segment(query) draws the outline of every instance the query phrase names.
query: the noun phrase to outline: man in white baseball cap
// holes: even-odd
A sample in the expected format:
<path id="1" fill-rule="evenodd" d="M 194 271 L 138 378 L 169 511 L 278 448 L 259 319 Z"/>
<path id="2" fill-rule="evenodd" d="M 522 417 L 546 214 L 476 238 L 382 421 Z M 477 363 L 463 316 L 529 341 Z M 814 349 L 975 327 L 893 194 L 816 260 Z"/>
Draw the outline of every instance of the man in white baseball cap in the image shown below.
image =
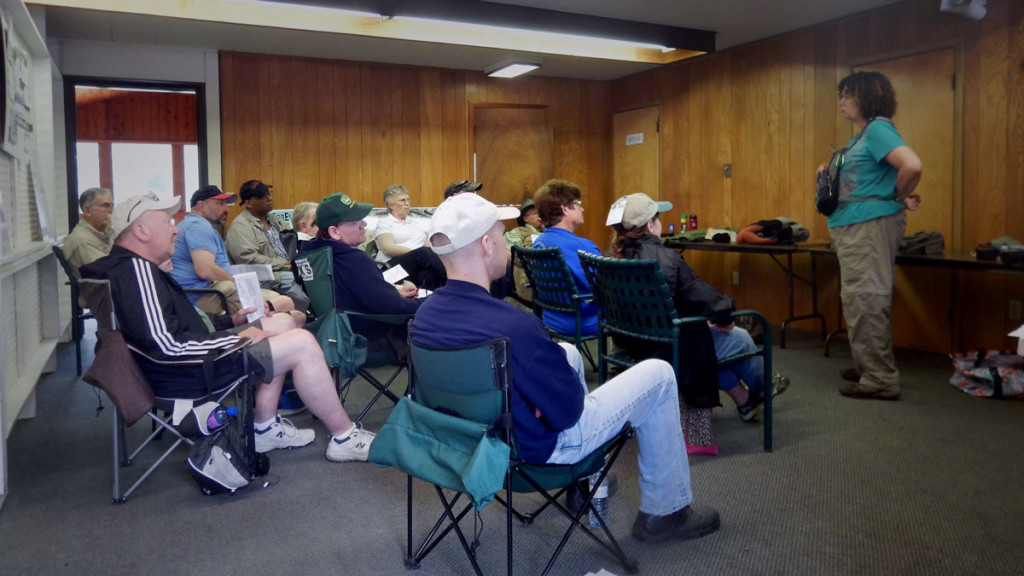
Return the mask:
<path id="1" fill-rule="evenodd" d="M 311 332 L 297 328 L 290 314 L 274 314 L 246 325 L 245 316 L 254 309 L 243 309 L 231 316 L 210 316 L 216 330 L 210 331 L 180 286 L 157 265 L 169 259 L 174 252 L 177 231 L 172 215 L 178 210 L 179 198 L 163 200 L 151 193 L 131 197 L 115 206 L 112 216 L 112 226 L 116 235 L 115 245 L 109 255 L 82 268 L 83 277 L 108 280 L 120 329 L 126 341 L 157 362 L 136 355 L 143 373 L 158 397 L 192 399 L 202 398 L 209 395 L 200 365 L 194 370 L 177 365 L 169 366 L 158 361 L 165 360 L 203 359 L 210 351 L 233 345 L 242 337 L 250 338 L 247 354 L 262 368 L 266 385 L 257 386 L 254 415 L 255 447 L 258 452 L 303 446 L 315 440 L 313 429 L 300 429 L 276 414 L 284 376 L 291 370 L 297 393 L 313 414 L 323 422 L 331 435 L 326 455 L 329 461 L 365 460 L 374 435 L 355 425 L 348 417 L 339 399 L 321 350 Z"/>
<path id="2" fill-rule="evenodd" d="M 496 338 L 508 337 L 514 383 L 512 409 L 520 456 L 531 463 L 575 464 L 616 434 L 628 420 L 636 427 L 639 446 L 641 506 L 632 531 L 635 538 L 650 542 L 701 537 L 716 530 L 720 522 L 717 511 L 692 507 L 690 476 L 680 417 L 676 380 L 672 365 L 660 360 L 646 360 L 588 394 L 581 355 L 571 344 L 555 344 L 536 317 L 488 294 L 490 283 L 505 273 L 509 256 L 503 236 L 504 220 L 517 217 L 517 208 L 499 208 L 476 194 L 462 194 L 444 201 L 431 219 L 429 243 L 445 265 L 449 281 L 422 304 L 411 325 L 410 336 L 416 344 L 441 348 L 468 346 Z"/>

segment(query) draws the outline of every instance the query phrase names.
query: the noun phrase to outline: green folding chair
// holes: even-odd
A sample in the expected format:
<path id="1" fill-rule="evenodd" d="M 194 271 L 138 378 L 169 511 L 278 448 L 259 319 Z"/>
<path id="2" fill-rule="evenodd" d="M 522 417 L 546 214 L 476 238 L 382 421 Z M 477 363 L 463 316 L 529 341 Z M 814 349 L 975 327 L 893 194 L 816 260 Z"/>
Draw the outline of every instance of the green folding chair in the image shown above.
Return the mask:
<path id="1" fill-rule="evenodd" d="M 599 338 L 598 367 L 599 383 L 606 381 L 608 364 L 626 368 L 638 361 L 626 355 L 608 353 L 606 337 L 616 334 L 643 341 L 671 345 L 673 366 L 678 374 L 680 366 L 679 345 L 681 327 L 688 324 L 707 323 L 710 318 L 701 316 L 678 318 L 676 308 L 657 260 L 613 259 L 580 252 L 581 263 L 598 306 L 602 338 Z M 760 324 L 764 341 L 760 349 L 718 360 L 720 366 L 759 356 L 763 358 L 764 381 L 767 387 L 772 381 L 772 344 L 771 331 L 765 318 L 756 311 L 742 310 L 731 313 L 730 317 L 751 316 Z M 765 391 L 763 418 L 764 451 L 770 452 L 773 446 L 772 429 L 772 395 L 770 389 Z"/>
<path id="2" fill-rule="evenodd" d="M 355 378 L 362 378 L 375 390 L 375 394 L 354 420 L 359 423 L 382 396 L 394 403 L 398 403 L 398 396 L 389 389 L 405 368 L 404 362 L 389 352 L 371 352 L 355 350 L 360 346 L 359 338 L 350 338 L 343 336 L 346 330 L 351 333 L 350 317 L 357 317 L 397 325 L 407 324 L 413 315 L 388 315 L 366 314 L 336 308 L 333 257 L 329 246 L 303 253 L 295 258 L 296 277 L 300 279 L 310 300 L 312 309 L 317 318 L 314 322 L 307 324 L 306 328 L 316 335 L 325 326 L 342 333 L 342 337 L 319 338 L 322 347 L 329 341 L 328 346 L 335 346 L 335 351 L 325 349 L 325 359 L 331 367 L 339 397 L 345 400 Z M 384 382 L 375 377 L 367 368 L 380 368 L 394 365 L 394 370 Z M 365 347 L 365 338 L 361 345 Z"/>
<path id="3" fill-rule="evenodd" d="M 506 466 L 494 472 L 505 477 L 496 484 L 505 488 L 495 499 L 506 508 L 506 539 L 507 573 L 513 575 L 513 518 L 530 525 L 545 509 L 554 508 L 570 523 L 542 573 L 548 575 L 573 533 L 578 529 L 611 553 L 627 572 L 636 573 L 637 563 L 626 556 L 603 520 L 599 531 L 592 531 L 585 515 L 592 509 L 590 489 L 586 490 L 584 506 L 573 514 L 559 500 L 568 487 L 598 473 L 600 482 L 614 465 L 625 444 L 635 433 L 629 423 L 603 446 L 573 465 L 529 464 L 519 459 L 510 404 L 513 388 L 506 337 L 463 348 L 439 349 L 410 344 L 409 398 L 440 418 L 454 417 L 475 423 L 507 444 L 511 455 Z M 413 477 L 425 478 L 422 468 L 432 468 L 430 463 L 415 465 L 424 458 L 441 459 L 441 465 L 450 464 L 450 450 L 431 450 L 421 442 L 409 442 L 405 431 L 386 424 L 371 448 L 370 462 L 394 465 L 408 474 L 407 495 L 407 546 L 406 567 L 413 570 L 450 532 L 455 532 L 476 574 L 482 575 L 477 559 L 478 546 L 469 543 L 458 523 L 475 507 L 470 501 L 457 512 L 456 506 L 462 495 L 471 492 L 449 483 L 445 488 L 431 480 L 444 510 L 420 546 L 413 551 Z M 518 513 L 513 506 L 513 496 L 518 493 L 539 493 L 545 501 L 531 513 Z M 417 430 L 411 430 L 412 436 L 421 436 Z"/>
<path id="4" fill-rule="evenodd" d="M 559 248 L 548 248 L 536 249 L 513 246 L 513 258 L 519 258 L 532 291 L 532 303 L 535 313 L 540 317 L 543 310 L 575 315 L 575 334 L 560 333 L 548 327 L 548 332 L 554 339 L 571 342 L 588 361 L 593 369 L 597 370 L 597 365 L 585 342 L 597 339 L 600 334 L 582 335 L 581 305 L 592 302 L 592 294 L 580 292 Z"/>

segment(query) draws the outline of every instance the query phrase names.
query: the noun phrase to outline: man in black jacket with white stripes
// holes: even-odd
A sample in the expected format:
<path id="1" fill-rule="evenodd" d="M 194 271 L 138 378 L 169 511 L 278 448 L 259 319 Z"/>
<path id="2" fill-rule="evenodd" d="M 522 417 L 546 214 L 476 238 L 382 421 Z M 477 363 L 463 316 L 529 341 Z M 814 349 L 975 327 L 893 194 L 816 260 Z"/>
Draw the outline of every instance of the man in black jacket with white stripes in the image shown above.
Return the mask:
<path id="1" fill-rule="evenodd" d="M 242 337 L 251 338 L 247 351 L 252 359 L 262 367 L 267 383 L 257 387 L 254 419 L 257 452 L 303 446 L 313 441 L 316 433 L 311 429 L 299 429 L 277 414 L 277 405 L 285 375 L 291 370 L 298 395 L 332 434 L 326 456 L 333 461 L 365 460 L 374 435 L 355 425 L 347 415 L 337 395 L 321 350 L 312 334 L 297 327 L 289 314 L 273 314 L 246 325 L 245 314 L 253 309 L 243 309 L 228 320 L 213 318 L 215 331 L 210 331 L 179 285 L 158 266 L 173 254 L 177 232 L 172 215 L 178 211 L 179 199 L 162 200 L 153 193 L 132 196 L 116 206 L 111 221 L 116 243 L 110 255 L 82 268 L 83 277 L 109 280 L 118 324 L 127 342 L 158 361 L 203 357 L 210 351 L 234 344 Z M 158 398 L 201 398 L 209 393 L 201 379 L 194 378 L 181 368 L 172 368 L 149 361 L 137 355 L 137 360 Z"/>

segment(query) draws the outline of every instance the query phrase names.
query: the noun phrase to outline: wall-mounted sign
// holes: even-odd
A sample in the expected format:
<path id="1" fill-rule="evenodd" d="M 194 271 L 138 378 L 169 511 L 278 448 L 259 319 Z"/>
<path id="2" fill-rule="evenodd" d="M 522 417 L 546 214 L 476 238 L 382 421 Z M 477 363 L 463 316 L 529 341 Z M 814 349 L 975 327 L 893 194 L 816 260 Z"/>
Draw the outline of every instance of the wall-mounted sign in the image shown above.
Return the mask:
<path id="1" fill-rule="evenodd" d="M 626 137 L 626 146 L 638 145 L 643 143 L 644 137 L 644 133 L 636 133 L 632 134 L 628 134 Z"/>

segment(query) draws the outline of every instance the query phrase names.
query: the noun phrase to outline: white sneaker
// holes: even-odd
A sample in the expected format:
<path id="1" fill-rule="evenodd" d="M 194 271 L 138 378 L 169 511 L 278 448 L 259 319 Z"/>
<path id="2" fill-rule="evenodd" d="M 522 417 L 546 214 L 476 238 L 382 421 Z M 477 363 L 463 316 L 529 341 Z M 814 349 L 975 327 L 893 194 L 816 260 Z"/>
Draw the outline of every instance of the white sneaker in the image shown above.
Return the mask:
<path id="1" fill-rule="evenodd" d="M 264 429 L 255 429 L 255 452 L 263 453 L 280 448 L 291 448 L 304 446 L 315 440 L 315 431 L 311 429 L 298 429 L 287 419 L 277 416 L 274 421 Z"/>
<path id="2" fill-rule="evenodd" d="M 325 457 L 332 462 L 366 461 L 371 444 L 376 434 L 363 429 L 358 423 L 355 428 L 346 436 L 332 436 Z"/>

